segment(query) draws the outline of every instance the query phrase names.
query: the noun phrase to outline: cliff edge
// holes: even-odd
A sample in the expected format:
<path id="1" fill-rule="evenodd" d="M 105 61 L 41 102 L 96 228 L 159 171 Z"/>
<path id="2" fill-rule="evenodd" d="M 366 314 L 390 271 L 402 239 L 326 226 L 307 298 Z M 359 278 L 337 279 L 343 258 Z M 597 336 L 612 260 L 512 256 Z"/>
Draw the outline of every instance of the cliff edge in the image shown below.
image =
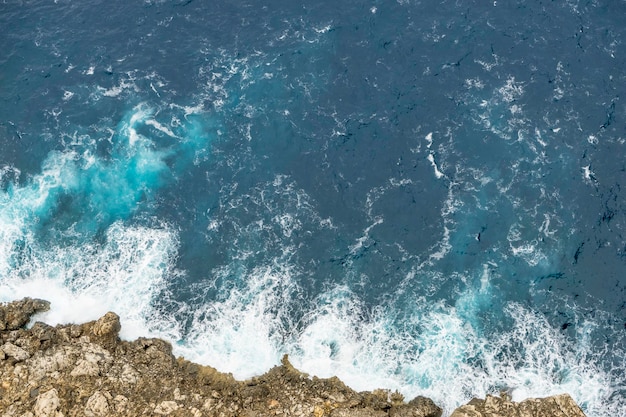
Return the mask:
<path id="1" fill-rule="evenodd" d="M 143 338 L 131 342 L 119 340 L 120 321 L 115 313 L 108 313 L 96 321 L 86 323 L 51 326 L 38 322 L 26 329 L 32 315 L 49 309 L 49 302 L 28 298 L 0 306 L 0 412 L 2 417 L 139 416 L 234 416 L 257 417 L 267 416 L 360 417 L 440 417 L 443 411 L 428 398 L 418 397 L 406 403 L 400 394 L 384 390 L 357 393 L 335 378 L 323 379 L 312 377 L 295 369 L 285 356 L 281 365 L 260 376 L 246 381 L 237 381 L 231 375 L 173 356 L 170 344 L 164 340 Z M 484 400 L 474 400 L 453 412 L 452 417 L 512 416 L 519 417 L 584 417 L 583 413 L 568 395 L 512 403 L 506 398 L 488 397 Z"/>

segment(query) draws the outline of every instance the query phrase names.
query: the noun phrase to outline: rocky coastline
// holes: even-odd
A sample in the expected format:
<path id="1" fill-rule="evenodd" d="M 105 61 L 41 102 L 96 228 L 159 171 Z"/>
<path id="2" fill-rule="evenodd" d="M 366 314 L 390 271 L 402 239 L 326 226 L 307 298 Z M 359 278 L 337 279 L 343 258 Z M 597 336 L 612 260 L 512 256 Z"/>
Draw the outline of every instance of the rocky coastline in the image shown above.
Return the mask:
<path id="1" fill-rule="evenodd" d="M 52 326 L 37 322 L 27 328 L 33 314 L 49 309 L 49 302 L 27 298 L 0 306 L 0 416 L 40 417 L 101 416 L 214 416 L 219 417 L 240 416 L 251 417 L 274 416 L 353 417 L 441 417 L 443 411 L 429 398 L 417 397 L 407 402 L 400 394 L 381 389 L 370 392 L 355 392 L 336 378 L 322 379 L 297 371 L 284 356 L 282 363 L 260 376 L 244 381 L 237 381 L 231 375 L 173 356 L 170 343 L 159 339 L 140 338 L 134 341 L 119 340 L 120 323 L 118 315 L 110 312 L 93 322 Z M 516 404 L 505 396 L 473 400 L 453 412 L 451 417 L 584 417 L 583 412 L 567 394 L 540 399 L 530 399 Z"/>

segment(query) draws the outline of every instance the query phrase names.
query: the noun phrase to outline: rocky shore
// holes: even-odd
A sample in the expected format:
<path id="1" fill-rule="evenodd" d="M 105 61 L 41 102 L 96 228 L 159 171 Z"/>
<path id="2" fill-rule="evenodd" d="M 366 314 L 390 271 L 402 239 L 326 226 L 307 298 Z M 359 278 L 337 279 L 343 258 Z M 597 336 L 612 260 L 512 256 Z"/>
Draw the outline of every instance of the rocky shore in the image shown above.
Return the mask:
<path id="1" fill-rule="evenodd" d="M 40 322 L 26 328 L 33 314 L 47 310 L 50 304 L 44 300 L 25 299 L 0 306 L 0 416 L 43 417 L 98 416 L 238 416 L 253 417 L 270 416 L 357 417 L 440 417 L 443 411 L 428 398 L 418 397 L 406 402 L 401 394 L 383 390 L 356 393 L 337 378 L 323 379 L 312 377 L 295 369 L 285 356 L 280 364 L 259 377 L 237 382 L 231 375 L 173 356 L 170 344 L 164 340 L 141 338 L 131 342 L 119 340 L 120 321 L 116 314 L 108 313 L 96 321 L 52 327 Z M 541 399 L 531 399 L 516 404 L 505 397 L 488 397 L 484 400 L 475 399 L 454 411 L 450 417 L 584 417 L 583 412 L 567 394 Z"/>

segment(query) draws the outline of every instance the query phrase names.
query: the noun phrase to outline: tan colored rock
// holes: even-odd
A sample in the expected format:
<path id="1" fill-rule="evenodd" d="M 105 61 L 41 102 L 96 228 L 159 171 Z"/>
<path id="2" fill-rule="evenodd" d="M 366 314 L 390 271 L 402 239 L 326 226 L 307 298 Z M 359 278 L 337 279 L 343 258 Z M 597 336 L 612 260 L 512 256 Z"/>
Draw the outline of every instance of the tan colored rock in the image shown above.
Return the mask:
<path id="1" fill-rule="evenodd" d="M 0 349 L 6 355 L 13 358 L 17 361 L 23 361 L 29 358 L 30 356 L 28 352 L 20 347 L 8 342 L 1 346 Z"/>
<path id="2" fill-rule="evenodd" d="M 181 394 L 180 388 L 176 387 L 178 388 L 175 388 L 173 393 L 174 399 L 174 400 L 179 401 L 184 401 L 187 399 L 187 395 L 185 395 Z"/>
<path id="3" fill-rule="evenodd" d="M 42 300 L 23 300 L 0 306 L 0 417 L 91 417 L 178 416 L 233 417 L 238 416 L 257 417 L 274 416 L 309 417 L 441 417 L 441 409 L 427 398 L 419 397 L 406 403 L 400 393 L 383 390 L 357 393 L 335 377 L 327 379 L 312 377 L 295 369 L 285 355 L 281 363 L 264 374 L 246 381 L 237 381 L 229 374 L 222 373 L 209 366 L 203 366 L 173 356 L 171 345 L 164 340 L 143 338 L 131 342 L 119 340 L 119 316 L 109 312 L 97 321 L 52 327 L 38 322 L 29 329 L 23 328 L 33 314 L 48 306 Z M 456 411 L 455 417 L 503 417 L 506 410 L 529 414 L 510 414 L 515 417 L 581 417 L 580 409 L 565 395 L 543 400 L 530 400 L 517 404 L 498 397 L 476 400 Z"/>
<path id="4" fill-rule="evenodd" d="M 91 376 L 93 377 L 105 374 L 112 362 L 111 354 L 103 348 L 93 343 L 87 343 L 82 345 L 82 350 L 81 355 L 70 375 L 75 377 L 84 376 Z"/>
<path id="5" fill-rule="evenodd" d="M 100 375 L 99 367 L 98 367 L 97 363 L 84 359 L 80 359 L 77 364 L 71 372 L 70 375 L 73 377 L 88 376 L 95 377 Z"/>
<path id="6" fill-rule="evenodd" d="M 564 394 L 554 396 L 540 399 L 528 399 L 521 402 L 512 402 L 506 395 L 499 397 L 488 395 L 486 400 L 474 399 L 467 404 L 458 408 L 452 413 L 450 417 L 500 417 L 504 416 L 525 417 L 585 417 L 583 412 L 568 394 Z"/>
<path id="7" fill-rule="evenodd" d="M 128 398 L 122 395 L 117 395 L 113 400 L 115 412 L 124 415 L 128 407 L 128 402 L 129 402 Z"/>
<path id="8" fill-rule="evenodd" d="M 109 404 L 109 400 L 110 394 L 106 395 L 100 391 L 96 391 L 87 401 L 84 412 L 85 417 L 102 417 L 107 416 L 111 412 L 111 408 Z"/>
<path id="9" fill-rule="evenodd" d="M 435 404 L 430 398 L 419 396 L 412 400 L 407 404 L 394 405 L 389 411 L 389 417 L 441 417 L 442 413 L 442 409 Z"/>
<path id="10" fill-rule="evenodd" d="M 56 372 L 65 370 L 75 362 L 74 357 L 78 356 L 80 350 L 71 346 L 54 346 L 54 347 L 45 351 L 40 351 L 35 354 L 32 359 L 30 368 L 32 369 L 31 376 L 34 380 L 39 380 Z"/>
<path id="11" fill-rule="evenodd" d="M 387 416 L 387 412 L 380 410 L 375 410 L 371 408 L 367 407 L 368 408 L 357 408 L 351 409 L 341 408 L 335 409 L 330 413 L 330 417 L 383 417 Z"/>
<path id="12" fill-rule="evenodd" d="M 131 385 L 136 384 L 140 377 L 137 371 L 133 367 L 131 364 L 125 363 L 122 367 L 122 371 L 119 380 L 122 383 Z"/>
<path id="13" fill-rule="evenodd" d="M 57 390 L 53 388 L 50 390 L 38 395 L 34 406 L 33 411 L 35 417 L 62 417 L 63 413 L 59 411 L 60 401 Z"/>
<path id="14" fill-rule="evenodd" d="M 154 411 L 155 414 L 162 415 L 168 415 L 173 412 L 179 409 L 180 408 L 179 404 L 174 401 L 163 401 L 157 405 Z"/>
<path id="15" fill-rule="evenodd" d="M 93 326 L 92 331 L 95 336 L 117 336 L 121 328 L 120 320 L 118 315 L 112 312 L 109 312 L 95 322 Z"/>
<path id="16" fill-rule="evenodd" d="M 9 330 L 17 330 L 25 326 L 29 322 L 32 315 L 38 312 L 41 312 L 49 310 L 50 303 L 48 301 L 36 299 L 27 298 L 10 303 L 4 306 L 0 311 L 0 331 Z"/>

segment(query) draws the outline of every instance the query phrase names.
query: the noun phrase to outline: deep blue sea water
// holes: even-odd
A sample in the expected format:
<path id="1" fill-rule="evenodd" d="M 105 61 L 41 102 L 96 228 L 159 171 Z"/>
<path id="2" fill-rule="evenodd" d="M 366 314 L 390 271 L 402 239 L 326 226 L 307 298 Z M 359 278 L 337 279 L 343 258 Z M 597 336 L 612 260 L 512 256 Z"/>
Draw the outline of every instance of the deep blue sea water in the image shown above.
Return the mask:
<path id="1" fill-rule="evenodd" d="M 508 390 L 515 399 L 569 392 L 590 417 L 626 416 L 626 107 L 626 2 L 622 1 L 299 1 L 29 1 L 7 0 L 0 2 L 0 302 L 31 295 L 52 300 L 52 310 L 39 318 L 50 323 L 91 320 L 112 309 L 120 314 L 126 339 L 148 334 L 172 340 L 176 354 L 246 378 L 269 370 L 287 352 L 296 367 L 322 377 L 337 375 L 356 390 L 383 387 L 401 391 L 405 396 L 428 395 L 449 412 L 472 397 Z"/>

